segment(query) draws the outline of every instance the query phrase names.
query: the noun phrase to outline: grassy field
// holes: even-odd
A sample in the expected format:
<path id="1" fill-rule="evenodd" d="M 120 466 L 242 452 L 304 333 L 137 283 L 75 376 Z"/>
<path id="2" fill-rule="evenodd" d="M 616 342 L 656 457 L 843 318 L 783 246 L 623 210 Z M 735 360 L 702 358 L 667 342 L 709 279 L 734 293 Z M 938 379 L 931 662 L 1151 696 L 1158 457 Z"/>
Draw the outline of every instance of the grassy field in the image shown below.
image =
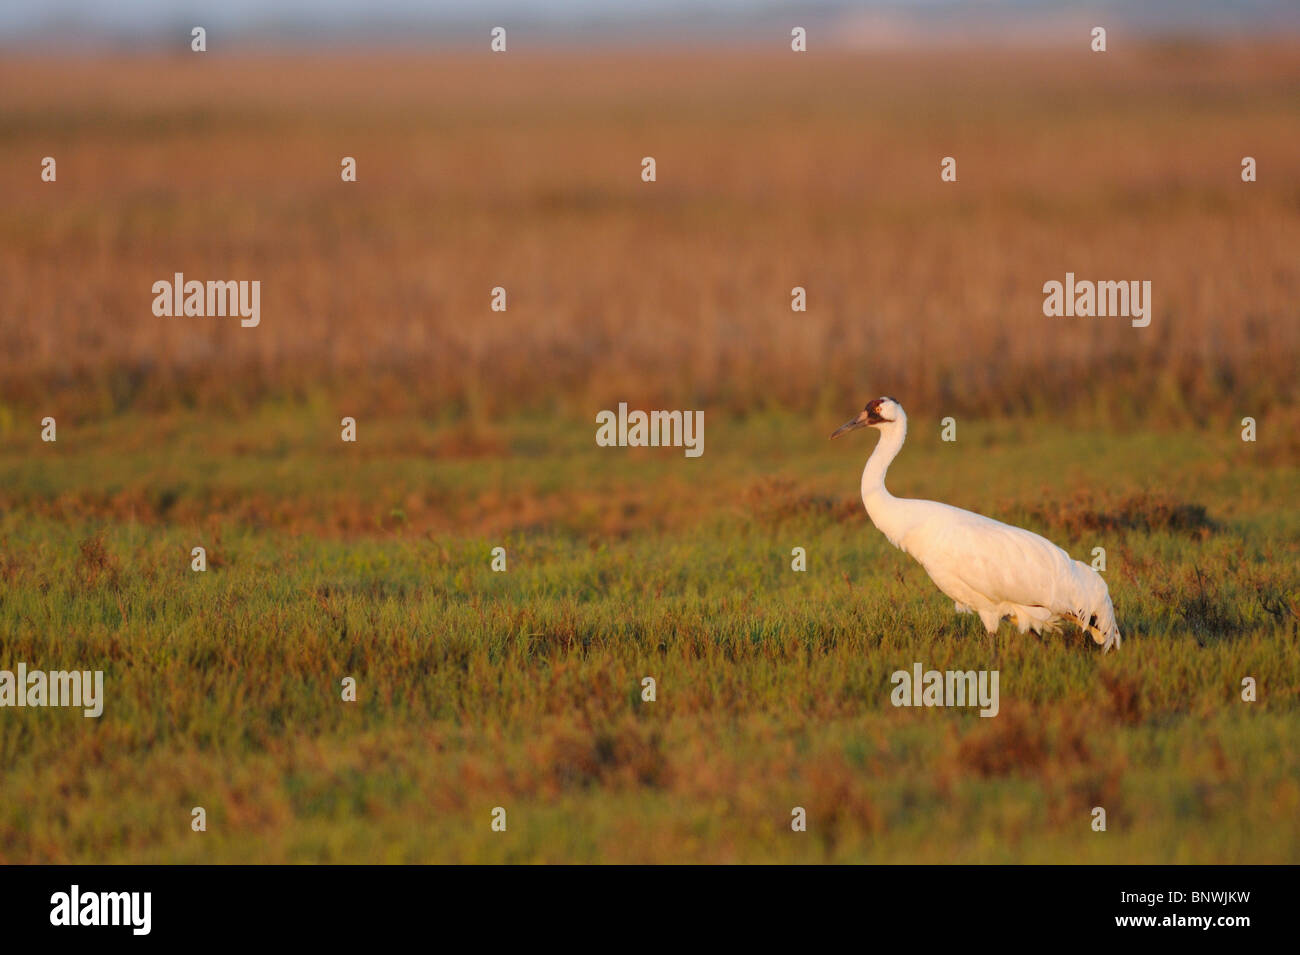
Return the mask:
<path id="1" fill-rule="evenodd" d="M 949 444 L 919 410 L 892 480 L 899 492 L 947 500 L 1028 525 L 1083 557 L 1102 545 L 1126 643 L 1105 658 L 1077 630 L 1042 639 L 1004 629 L 991 643 L 973 617 L 958 617 L 917 566 L 871 529 L 856 497 L 856 473 L 871 441 L 827 443 L 828 424 L 775 416 L 717 423 L 704 457 L 685 465 L 679 451 L 598 450 L 583 423 L 550 419 L 502 425 L 494 457 L 426 453 L 463 436 L 377 421 L 354 447 L 331 439 L 333 424 L 301 406 L 221 423 L 179 414 L 165 428 L 130 418 L 4 453 L 0 633 L 7 659 L 107 671 L 108 703 L 99 721 L 66 711 L 8 710 L 0 724 L 0 841 L 6 861 L 678 860 L 923 861 L 1298 861 L 1300 852 L 1300 753 L 1294 746 L 1299 686 L 1296 467 L 1231 435 L 1073 432 L 1037 422 L 970 424 Z M 1001 714 L 892 708 L 888 674 L 918 661 L 931 668 L 998 668 Z M 788 831 L 791 807 L 808 809 L 809 832 Z M 211 569 L 188 569 L 193 545 L 208 547 Z M 209 810 L 209 832 L 190 832 L 190 808 Z M 342 677 L 358 679 L 359 702 L 340 701 Z M 1243 676 L 1259 681 L 1259 702 L 1239 700 Z M 489 831 L 492 807 L 508 809 L 507 833 Z M 1107 807 L 1109 831 L 1091 832 L 1089 811 Z M 493 546 L 507 547 L 508 571 L 488 569 Z M 807 548 L 808 572 L 790 570 L 791 547 Z M 659 699 L 641 702 L 640 680 L 655 676 Z"/>
<path id="2" fill-rule="evenodd" d="M 101 719 L 62 709 L 0 709 L 0 862 L 475 861 L 1300 862 L 1300 377 L 1300 112 L 1300 47 L 1168 43 L 1106 55 L 1011 51 L 781 57 L 734 52 L 274 56 L 7 58 L 0 74 L 0 668 L 104 669 L 107 698 Z M 898 396 L 913 422 L 890 488 L 967 507 L 1045 534 L 1082 560 L 1103 546 L 1124 647 L 1105 656 L 1076 630 L 1041 638 L 1004 627 L 992 642 L 870 525 L 856 492 L 873 434 L 827 442 L 829 432 L 878 394 Z M 1153 324 L 1043 317 L 1041 286 L 1065 274 L 1154 281 Z M 151 283 L 173 274 L 263 281 L 262 324 L 153 317 Z M 618 404 L 705 411 L 705 453 L 596 447 L 594 414 Z M 889 676 L 914 665 L 1000 671 L 1001 713 L 892 707 Z M 958 184 L 938 182 L 943 155 L 959 158 Z M 1259 182 L 1240 182 L 1241 156 L 1258 157 Z M 791 286 L 808 288 L 809 312 L 790 313 Z M 359 182 L 339 182 L 343 155 L 358 157 Z M 659 182 L 639 182 L 642 156 L 657 156 Z M 44 155 L 58 157 L 57 183 L 38 181 Z M 509 289 L 508 312 L 488 310 L 494 285 Z M 357 417 L 358 442 L 339 440 L 341 416 Z M 45 415 L 58 418 L 58 442 L 39 439 Z M 793 806 L 808 810 L 808 832 L 790 831 Z M 1091 831 L 1092 807 L 1108 809 L 1108 831 Z M 210 569 L 190 571 L 191 548 L 202 545 Z M 1258 680 L 1258 702 L 1241 701 L 1242 678 Z M 807 548 L 808 571 L 791 570 L 791 548 Z M 1245 415 L 1257 419 L 1259 441 L 1240 440 Z M 208 831 L 190 831 L 194 806 L 207 809 Z M 508 570 L 490 570 L 492 548 L 506 547 Z M 490 831 L 495 806 L 508 810 L 507 832 Z M 945 416 L 957 419 L 957 441 L 939 440 Z M 357 679 L 358 701 L 341 701 L 343 678 Z"/>

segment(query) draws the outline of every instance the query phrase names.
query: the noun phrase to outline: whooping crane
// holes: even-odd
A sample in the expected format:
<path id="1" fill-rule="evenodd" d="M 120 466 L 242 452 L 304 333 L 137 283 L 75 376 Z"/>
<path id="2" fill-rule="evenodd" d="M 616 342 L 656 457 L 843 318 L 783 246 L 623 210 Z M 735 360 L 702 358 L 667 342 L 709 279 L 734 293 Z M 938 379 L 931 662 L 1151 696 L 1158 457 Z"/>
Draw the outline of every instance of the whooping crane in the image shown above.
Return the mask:
<path id="1" fill-rule="evenodd" d="M 1021 633 L 1055 631 L 1058 620 L 1075 620 L 1107 652 L 1122 642 L 1107 587 L 1098 573 L 1041 536 L 956 507 L 932 501 L 894 498 L 884 486 L 885 472 L 902 447 L 907 432 L 907 417 L 897 400 L 883 397 L 871 400 L 860 414 L 837 429 L 830 438 L 864 427 L 877 427 L 881 436 L 864 469 L 861 481 L 861 495 L 870 519 L 892 544 L 915 558 L 942 592 L 954 600 L 957 612 L 976 612 L 990 635 L 995 634 L 1002 618 L 1010 615 Z"/>

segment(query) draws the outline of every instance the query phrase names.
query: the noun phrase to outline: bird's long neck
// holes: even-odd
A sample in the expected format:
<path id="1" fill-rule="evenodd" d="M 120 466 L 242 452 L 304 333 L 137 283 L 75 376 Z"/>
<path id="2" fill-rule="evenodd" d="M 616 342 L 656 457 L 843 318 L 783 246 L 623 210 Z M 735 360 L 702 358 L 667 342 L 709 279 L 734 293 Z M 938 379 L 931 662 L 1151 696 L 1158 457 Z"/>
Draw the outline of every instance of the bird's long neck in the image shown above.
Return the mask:
<path id="1" fill-rule="evenodd" d="M 890 504 L 896 500 L 886 488 L 884 482 L 887 470 L 902 447 L 906 436 L 906 419 L 904 418 L 881 429 L 880 438 L 863 471 L 861 483 L 861 493 L 864 504 L 874 523 L 879 527 L 890 511 Z"/>

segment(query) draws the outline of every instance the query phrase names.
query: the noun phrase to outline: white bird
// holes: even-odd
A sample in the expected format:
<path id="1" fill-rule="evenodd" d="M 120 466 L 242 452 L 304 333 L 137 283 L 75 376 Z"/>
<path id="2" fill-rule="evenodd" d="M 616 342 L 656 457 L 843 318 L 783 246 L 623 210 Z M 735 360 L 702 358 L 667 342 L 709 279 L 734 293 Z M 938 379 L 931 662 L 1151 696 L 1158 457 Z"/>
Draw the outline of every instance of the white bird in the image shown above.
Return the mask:
<path id="1" fill-rule="evenodd" d="M 976 612 L 991 636 L 1005 617 L 1011 617 L 1021 633 L 1055 631 L 1060 620 L 1073 620 L 1107 651 L 1120 645 L 1121 638 L 1106 584 L 1097 572 L 1038 534 L 939 502 L 896 498 L 884 486 L 885 473 L 903 445 L 908 421 L 901 405 L 890 397 L 872 399 L 860 414 L 837 429 L 830 438 L 864 427 L 877 427 L 881 436 L 864 469 L 861 481 L 861 495 L 870 519 L 892 544 L 915 558 L 942 592 L 954 600 L 957 612 Z"/>

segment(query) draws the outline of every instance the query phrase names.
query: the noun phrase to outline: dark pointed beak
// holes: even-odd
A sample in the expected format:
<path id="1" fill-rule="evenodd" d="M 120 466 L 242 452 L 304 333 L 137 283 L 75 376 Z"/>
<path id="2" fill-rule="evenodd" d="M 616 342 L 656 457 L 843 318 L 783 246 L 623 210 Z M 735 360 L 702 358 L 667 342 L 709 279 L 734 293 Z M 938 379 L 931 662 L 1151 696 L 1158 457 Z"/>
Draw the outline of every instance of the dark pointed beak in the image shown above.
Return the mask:
<path id="1" fill-rule="evenodd" d="M 861 414 L 842 425 L 831 434 L 829 438 L 833 439 L 841 435 L 866 426 L 868 423 L 864 414 Z"/>

